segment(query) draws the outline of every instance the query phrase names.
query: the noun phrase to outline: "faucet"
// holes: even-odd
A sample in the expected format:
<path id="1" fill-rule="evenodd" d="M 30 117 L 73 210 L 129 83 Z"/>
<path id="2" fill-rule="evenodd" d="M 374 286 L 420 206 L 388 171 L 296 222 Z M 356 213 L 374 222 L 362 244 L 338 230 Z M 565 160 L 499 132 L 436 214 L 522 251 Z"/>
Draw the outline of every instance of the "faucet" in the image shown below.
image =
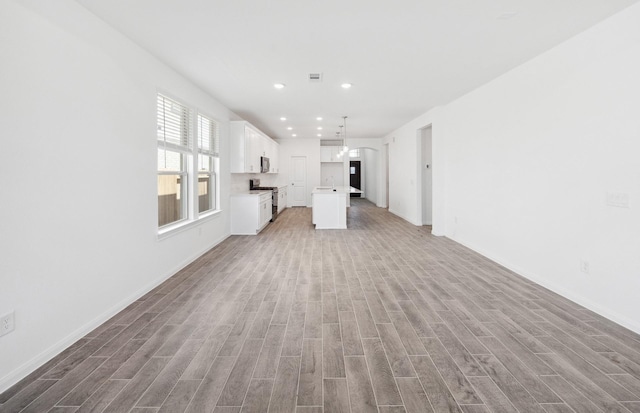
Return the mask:
<path id="1" fill-rule="evenodd" d="M 332 189 L 335 190 L 334 178 L 335 177 L 331 176 L 332 184 Z"/>

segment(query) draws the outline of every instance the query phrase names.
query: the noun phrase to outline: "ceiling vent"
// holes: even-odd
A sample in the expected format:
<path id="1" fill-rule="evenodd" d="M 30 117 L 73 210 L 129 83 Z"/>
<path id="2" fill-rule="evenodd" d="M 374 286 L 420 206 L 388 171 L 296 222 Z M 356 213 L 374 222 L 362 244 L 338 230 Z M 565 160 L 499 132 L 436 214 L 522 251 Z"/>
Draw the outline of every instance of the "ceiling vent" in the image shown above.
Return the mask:
<path id="1" fill-rule="evenodd" d="M 312 82 L 322 82 L 322 73 L 310 73 L 309 76 L 309 81 Z"/>

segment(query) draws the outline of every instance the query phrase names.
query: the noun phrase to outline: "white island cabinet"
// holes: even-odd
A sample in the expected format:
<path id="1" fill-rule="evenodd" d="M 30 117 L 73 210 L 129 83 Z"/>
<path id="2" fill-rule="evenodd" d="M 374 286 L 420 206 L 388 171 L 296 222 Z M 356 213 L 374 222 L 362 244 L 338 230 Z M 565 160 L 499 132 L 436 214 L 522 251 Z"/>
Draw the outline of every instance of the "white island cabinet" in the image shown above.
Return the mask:
<path id="1" fill-rule="evenodd" d="M 268 224 L 272 217 L 272 196 L 271 191 L 258 190 L 232 194 L 230 198 L 231 234 L 236 235 L 256 235 Z"/>
<path id="2" fill-rule="evenodd" d="M 350 203 L 350 193 L 362 193 L 362 191 L 352 187 L 336 186 L 335 188 L 331 187 L 316 187 L 312 192 L 312 222 L 315 226 L 315 229 L 347 229 L 347 209 Z"/>
<path id="3" fill-rule="evenodd" d="M 347 229 L 347 223 L 346 214 L 347 208 L 347 192 L 342 190 L 334 190 L 330 187 L 316 187 L 312 193 L 312 221 L 316 229 Z"/>

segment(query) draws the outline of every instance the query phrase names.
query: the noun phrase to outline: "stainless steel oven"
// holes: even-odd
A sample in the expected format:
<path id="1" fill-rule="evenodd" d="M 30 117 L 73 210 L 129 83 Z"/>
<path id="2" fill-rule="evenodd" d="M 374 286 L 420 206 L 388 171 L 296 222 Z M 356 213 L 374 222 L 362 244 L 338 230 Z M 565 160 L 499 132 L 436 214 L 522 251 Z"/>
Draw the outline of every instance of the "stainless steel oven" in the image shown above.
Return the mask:
<path id="1" fill-rule="evenodd" d="M 272 193 L 272 215 L 271 222 L 274 222 L 276 220 L 278 213 L 278 187 L 274 187 L 260 186 L 260 179 L 250 179 L 250 190 L 270 190 Z"/>

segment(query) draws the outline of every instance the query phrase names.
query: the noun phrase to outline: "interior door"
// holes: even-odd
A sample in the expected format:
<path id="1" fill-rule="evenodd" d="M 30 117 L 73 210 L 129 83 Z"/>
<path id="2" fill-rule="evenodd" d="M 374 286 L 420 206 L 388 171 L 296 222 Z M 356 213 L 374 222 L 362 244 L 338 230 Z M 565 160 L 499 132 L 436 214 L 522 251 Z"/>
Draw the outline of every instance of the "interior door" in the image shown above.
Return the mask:
<path id="1" fill-rule="evenodd" d="M 288 197 L 288 204 L 293 207 L 300 206 L 307 207 L 307 201 L 306 166 L 306 156 L 291 156 L 291 171 L 292 191 Z"/>
<path id="2" fill-rule="evenodd" d="M 350 186 L 358 189 L 362 189 L 361 180 L 361 161 L 350 161 L 349 175 L 350 177 Z M 360 197 L 360 194 L 351 194 L 351 197 Z"/>

